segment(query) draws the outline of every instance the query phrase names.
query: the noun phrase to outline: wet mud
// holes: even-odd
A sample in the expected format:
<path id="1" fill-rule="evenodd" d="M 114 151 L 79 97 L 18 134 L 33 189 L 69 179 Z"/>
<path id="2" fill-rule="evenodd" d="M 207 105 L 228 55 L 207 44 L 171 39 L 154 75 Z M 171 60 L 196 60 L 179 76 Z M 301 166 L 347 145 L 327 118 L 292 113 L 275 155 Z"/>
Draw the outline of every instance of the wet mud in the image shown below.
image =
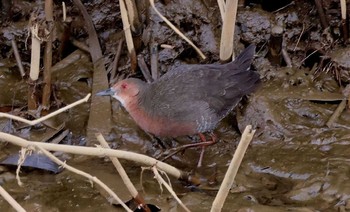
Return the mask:
<path id="1" fill-rule="evenodd" d="M 180 169 L 195 172 L 207 179 L 198 187 L 189 186 L 171 178 L 174 189 L 184 203 L 193 211 L 209 211 L 232 156 L 238 144 L 241 132 L 249 123 L 258 130 L 246 153 L 230 193 L 224 205 L 224 211 L 350 211 L 349 151 L 347 147 L 350 143 L 349 128 L 350 111 L 347 107 L 330 127 L 326 123 L 344 98 L 343 89 L 349 82 L 348 47 L 344 47 L 336 33 L 339 28 L 340 8 L 334 1 L 323 1 L 333 10 L 326 12 L 331 28 L 323 30 L 313 1 L 296 1 L 283 9 L 266 7 L 268 1 L 247 1 L 239 6 L 236 26 L 235 49 L 237 54 L 248 44 L 253 43 L 257 45 L 257 53 L 253 64 L 264 80 L 258 91 L 243 100 L 237 109 L 220 123 L 215 133 L 219 139 L 218 143 L 206 149 L 202 168 L 196 168 L 201 148 L 188 149 L 165 161 Z M 221 28 L 221 16 L 216 1 L 182 1 L 158 1 L 155 6 L 197 45 L 209 59 L 204 61 L 158 17 L 151 8 L 143 7 L 141 18 L 144 25 L 142 34 L 135 36 L 138 55 L 142 55 L 148 62 L 150 58 L 149 44 L 168 44 L 173 48 L 158 48 L 158 61 L 161 75 L 181 64 L 218 62 Z M 110 204 L 101 190 L 87 180 L 66 171 L 55 175 L 47 171 L 26 168 L 20 174 L 24 187 L 17 186 L 14 167 L 0 166 L 0 183 L 27 211 L 122 211 L 122 208 Z M 18 41 L 25 67 L 29 69 L 30 51 L 25 48 L 26 26 L 31 9 L 42 7 L 40 1 L 24 1 L 16 4 L 13 19 L 1 21 L 0 44 L 0 106 L 1 111 L 32 118 L 33 114 L 26 112 L 28 85 L 26 79 L 21 78 L 10 50 L 10 41 L 14 35 Z M 51 111 L 82 98 L 91 91 L 93 65 L 88 54 L 72 47 L 68 53 L 57 53 L 54 57 L 53 80 L 54 96 Z M 112 130 L 106 139 L 113 148 L 145 154 L 154 157 L 161 155 L 165 147 L 169 148 L 199 140 L 196 136 L 173 139 L 163 139 L 161 143 L 140 129 L 116 100 L 112 100 Z M 0 130 L 26 139 L 38 141 L 49 141 L 60 128 L 69 130 L 69 135 L 62 140 L 64 144 L 85 145 L 86 126 L 89 113 L 89 104 L 82 104 L 54 118 L 47 123 L 31 127 L 5 119 L 0 119 Z M 102 46 L 107 68 L 111 64 L 117 48 L 117 44 L 123 34 L 118 2 L 110 1 L 84 2 L 92 18 Z M 182 211 L 180 207 L 167 191 L 162 192 L 150 171 L 145 171 L 140 183 L 141 166 L 129 161 L 121 161 L 139 192 L 143 189 L 146 202 L 157 205 L 164 211 Z M 109 159 L 86 157 L 58 153 L 68 163 L 97 177 L 108 184 L 126 202 L 130 197 Z M 283 45 L 291 59 L 292 67 L 288 67 L 284 58 L 280 65 L 272 65 L 267 58 L 271 29 L 276 25 L 283 26 Z M 68 11 L 73 20 L 70 24 L 71 36 L 81 41 L 87 38 L 82 19 L 74 5 L 68 3 Z M 142 77 L 141 72 L 130 74 L 127 50 L 123 48 L 120 59 L 116 78 L 110 77 L 111 83 L 125 76 Z M 0 142 L 0 159 L 16 153 L 19 148 Z M 0 197 L 0 207 L 4 212 L 12 210 L 6 201 Z M 61 57 L 66 59 L 59 63 Z"/>

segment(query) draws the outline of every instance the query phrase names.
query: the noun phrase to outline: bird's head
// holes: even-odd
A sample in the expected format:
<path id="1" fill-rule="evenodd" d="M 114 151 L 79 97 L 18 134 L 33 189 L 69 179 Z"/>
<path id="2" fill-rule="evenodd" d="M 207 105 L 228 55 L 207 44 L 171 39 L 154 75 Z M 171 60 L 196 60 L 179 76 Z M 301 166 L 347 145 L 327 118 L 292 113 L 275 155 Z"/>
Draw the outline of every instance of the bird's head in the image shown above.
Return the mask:
<path id="1" fill-rule="evenodd" d="M 133 78 L 129 78 L 118 82 L 110 88 L 106 90 L 97 93 L 96 95 L 101 96 L 111 96 L 116 99 L 127 109 L 131 102 L 132 103 L 137 102 L 139 95 L 145 87 L 146 83 L 140 80 L 140 79 Z"/>

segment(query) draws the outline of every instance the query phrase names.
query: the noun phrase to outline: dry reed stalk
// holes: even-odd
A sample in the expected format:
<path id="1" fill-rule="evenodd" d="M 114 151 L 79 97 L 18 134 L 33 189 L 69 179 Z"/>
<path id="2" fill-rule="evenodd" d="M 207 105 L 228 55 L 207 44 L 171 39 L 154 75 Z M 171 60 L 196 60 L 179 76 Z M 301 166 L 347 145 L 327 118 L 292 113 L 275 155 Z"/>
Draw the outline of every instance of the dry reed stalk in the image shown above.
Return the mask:
<path id="1" fill-rule="evenodd" d="M 33 141 L 29 141 L 13 135 L 1 132 L 0 133 L 0 141 L 5 141 L 18 146 L 23 147 L 28 147 L 32 145 L 35 146 L 39 146 L 43 148 L 48 151 L 56 151 L 74 154 L 80 155 L 99 156 L 118 157 L 119 159 L 123 159 L 136 162 L 148 166 L 155 166 L 159 169 L 173 176 L 177 179 L 184 179 L 185 174 L 176 168 L 170 165 L 163 162 L 157 160 L 151 157 L 132 152 L 119 150 L 98 148 L 94 147 L 77 146 L 63 145 L 59 144 L 45 143 Z"/>
<path id="2" fill-rule="evenodd" d="M 341 101 L 341 102 L 336 109 L 332 115 L 327 122 L 326 125 L 330 128 L 339 117 L 346 107 L 347 102 L 348 101 L 344 99 L 344 100 Z"/>
<path id="3" fill-rule="evenodd" d="M 14 53 L 16 61 L 18 67 L 22 77 L 26 76 L 25 75 L 25 73 L 21 58 L 17 47 L 16 41 L 14 39 L 12 40 L 11 41 L 11 42 Z"/>
<path id="4" fill-rule="evenodd" d="M 124 0 L 120 0 L 119 2 L 122 19 L 123 27 L 124 29 L 126 42 L 128 50 L 130 56 L 131 66 L 131 70 L 134 72 L 136 70 L 137 66 L 137 62 L 136 53 L 133 41 L 132 34 L 130 28 L 131 28 L 130 25 L 128 17 L 128 12 L 126 8 L 125 2 Z"/>
<path id="5" fill-rule="evenodd" d="M 233 49 L 234 43 L 234 34 L 235 26 L 237 11 L 238 4 L 238 0 L 227 0 L 226 3 L 226 8 L 223 22 L 223 26 L 221 35 L 220 48 L 220 60 L 225 61 L 229 60 L 231 57 L 234 58 L 234 53 Z"/>
<path id="6" fill-rule="evenodd" d="M 144 210 L 149 212 L 150 210 L 146 204 L 144 199 L 140 193 L 139 195 L 139 193 L 131 181 L 122 165 L 117 157 L 110 157 L 110 159 L 112 162 L 123 181 L 125 185 L 129 191 L 134 200 L 136 201 L 138 205 L 142 207 Z M 99 134 L 96 134 L 97 139 L 100 143 L 103 148 L 110 149 L 109 145 L 108 144 L 105 139 L 104 139 L 102 134 L 98 133 Z"/>
<path id="7" fill-rule="evenodd" d="M 40 68 L 40 44 L 41 42 L 38 36 L 38 31 L 39 27 L 38 24 L 34 24 L 36 25 L 31 26 L 31 35 L 32 41 L 31 46 L 31 58 L 30 75 L 29 75 L 31 80 L 34 81 L 38 79 Z"/>
<path id="8" fill-rule="evenodd" d="M 343 32 L 342 31 L 343 35 L 343 38 L 344 42 L 347 42 L 348 38 L 348 32 L 347 17 L 347 13 L 346 0 L 340 0 L 341 9 L 342 23 L 341 21 Z"/>
<path id="9" fill-rule="evenodd" d="M 11 119 L 25 123 L 30 125 L 34 125 L 44 121 L 52 117 L 69 109 L 84 102 L 87 102 L 91 95 L 92 94 L 88 94 L 86 97 L 73 103 L 62 108 L 54 112 L 40 118 L 35 120 L 28 120 L 20 117 L 5 113 L 1 113 L 0 111 L 0 117 L 3 117 Z"/>
<path id="10" fill-rule="evenodd" d="M 131 30 L 135 33 L 139 33 L 140 28 L 141 24 L 139 18 L 138 12 L 135 0 L 129 0 L 125 1 L 125 2 L 127 10 L 128 18 L 129 16 L 129 21 L 131 24 Z"/>
<path id="11" fill-rule="evenodd" d="M 0 184 L 0 194 L 14 209 L 18 212 L 26 212 L 26 210 L 11 196 Z"/>
<path id="12" fill-rule="evenodd" d="M 50 106 L 51 88 L 51 78 L 52 56 L 52 51 L 53 29 L 54 26 L 53 21 L 53 0 L 45 0 L 45 11 L 46 21 L 48 28 L 49 33 L 48 37 L 46 41 L 44 55 L 44 64 L 43 79 L 44 85 L 43 90 L 42 101 L 42 105 L 44 110 L 48 110 Z"/>
<path id="13" fill-rule="evenodd" d="M 156 9 L 154 2 L 154 0 L 150 0 L 150 3 L 152 7 L 155 11 L 168 25 L 171 29 L 172 29 L 181 37 L 192 46 L 201 57 L 202 59 L 206 59 L 205 55 L 202 52 L 194 43 L 190 40 L 179 30 L 166 18 Z"/>
<path id="14" fill-rule="evenodd" d="M 61 21 L 66 22 L 66 6 L 64 1 L 62 1 L 62 6 L 63 20 Z"/>
<path id="15" fill-rule="evenodd" d="M 154 172 L 155 177 L 159 183 L 160 185 L 164 185 L 164 186 L 175 199 L 185 211 L 190 212 L 190 211 L 183 203 L 176 194 L 169 184 L 162 178 L 157 169 L 154 165 L 152 168 L 153 174 Z"/>
<path id="16" fill-rule="evenodd" d="M 132 210 L 126 206 L 124 202 L 105 184 L 100 180 L 96 177 L 89 174 L 85 172 L 75 168 L 62 161 L 55 156 L 51 153 L 43 148 L 44 147 L 36 146 L 34 145 L 37 150 L 38 150 L 48 157 L 54 162 L 66 169 L 76 174 L 86 178 L 92 183 L 93 182 L 97 184 L 103 189 L 113 198 L 127 211 L 130 212 L 132 212 Z"/>
<path id="17" fill-rule="evenodd" d="M 328 21 L 326 17 L 322 3 L 322 1 L 318 0 L 314 0 L 316 7 L 317 10 L 319 15 L 321 24 L 323 29 L 326 29 L 329 25 Z"/>
<path id="18" fill-rule="evenodd" d="M 158 61 L 158 43 L 152 42 L 152 43 L 150 47 L 151 57 L 150 61 L 151 67 L 151 73 L 153 80 L 155 80 L 159 78 L 159 74 Z"/>
<path id="19" fill-rule="evenodd" d="M 341 16 L 343 20 L 346 20 L 346 13 L 347 15 L 346 8 L 346 0 L 340 0 L 341 10 Z"/>
<path id="20" fill-rule="evenodd" d="M 224 19 L 225 9 L 226 4 L 225 6 L 225 0 L 217 0 L 221 16 L 223 22 Z"/>
<path id="21" fill-rule="evenodd" d="M 118 65 L 121 54 L 122 48 L 124 41 L 124 39 L 120 39 L 118 42 L 117 51 L 116 49 L 116 54 L 112 63 L 112 68 L 110 72 L 110 84 L 111 82 L 111 81 L 115 80 L 116 76 L 117 78 L 117 73 Z"/>
<path id="22" fill-rule="evenodd" d="M 215 199 L 212 204 L 211 212 L 214 212 L 221 211 L 226 198 L 233 184 L 234 180 L 239 168 L 245 153 L 254 135 L 255 131 L 256 130 L 252 130 L 252 125 L 247 125 L 242 135 L 241 139 L 230 164 L 223 181 L 221 184 L 220 188 Z"/>
<path id="23" fill-rule="evenodd" d="M 154 80 L 150 73 L 150 72 L 146 64 L 143 56 L 141 55 L 139 55 L 138 58 L 138 64 L 141 71 L 143 75 L 147 82 L 148 83 L 152 83 Z"/>
<path id="24" fill-rule="evenodd" d="M 27 106 L 28 104 L 28 110 L 36 110 L 37 108 L 37 101 L 36 88 L 35 84 L 37 79 L 38 79 L 40 70 L 40 54 L 41 48 L 40 50 L 41 41 L 38 35 L 39 29 L 39 24 L 35 24 L 30 27 L 32 44 L 31 42 L 31 61 L 29 77 L 28 82 L 29 86 L 28 87 L 28 101 Z"/>

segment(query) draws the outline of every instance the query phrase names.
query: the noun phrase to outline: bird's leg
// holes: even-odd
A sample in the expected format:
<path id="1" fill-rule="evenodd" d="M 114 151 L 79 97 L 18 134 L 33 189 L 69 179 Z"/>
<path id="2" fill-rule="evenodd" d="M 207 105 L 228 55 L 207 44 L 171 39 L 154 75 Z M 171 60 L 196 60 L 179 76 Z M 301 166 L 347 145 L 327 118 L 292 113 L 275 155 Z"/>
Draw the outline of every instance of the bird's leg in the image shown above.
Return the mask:
<path id="1" fill-rule="evenodd" d="M 202 146 L 201 149 L 201 151 L 199 159 L 197 164 L 197 168 L 200 168 L 202 166 L 202 162 L 204 155 L 205 150 L 205 146 Z"/>
<path id="2" fill-rule="evenodd" d="M 199 133 L 199 136 L 202 142 L 201 144 L 204 144 L 202 145 L 208 146 L 216 143 L 217 142 L 217 138 L 215 134 L 212 132 L 210 133 L 211 141 L 207 141 L 206 137 L 201 133 Z"/>
<path id="3" fill-rule="evenodd" d="M 210 134 L 211 138 L 211 139 L 209 142 L 202 133 L 199 133 L 199 138 L 200 136 L 201 141 L 197 143 L 193 143 L 184 145 L 174 148 L 170 149 L 169 152 L 172 152 L 162 159 L 162 161 L 164 161 L 169 158 L 181 151 L 182 151 L 188 148 L 198 147 L 198 146 L 202 147 L 202 151 L 201 152 L 199 161 L 197 165 L 199 168 L 201 165 L 204 154 L 204 151 L 205 147 L 216 143 L 217 141 L 217 140 L 216 136 L 212 133 Z"/>
<path id="4" fill-rule="evenodd" d="M 213 132 L 210 134 L 211 138 L 211 141 L 207 141 L 206 137 L 201 133 L 199 133 L 199 136 L 201 140 L 201 143 L 197 143 L 199 144 L 203 147 L 202 148 L 199 159 L 197 166 L 197 167 L 201 167 L 202 165 L 202 161 L 204 156 L 205 148 L 205 147 L 216 143 L 217 141 L 216 142 L 216 137 Z"/>
<path id="5" fill-rule="evenodd" d="M 216 143 L 217 141 L 215 140 L 217 140 L 216 136 L 212 133 L 210 135 L 212 140 L 211 141 L 207 141 L 206 137 L 201 133 L 197 134 L 199 135 L 201 142 L 188 144 L 180 146 L 181 150 L 184 149 L 194 147 L 202 146 L 206 147 L 204 146 L 209 146 Z"/>

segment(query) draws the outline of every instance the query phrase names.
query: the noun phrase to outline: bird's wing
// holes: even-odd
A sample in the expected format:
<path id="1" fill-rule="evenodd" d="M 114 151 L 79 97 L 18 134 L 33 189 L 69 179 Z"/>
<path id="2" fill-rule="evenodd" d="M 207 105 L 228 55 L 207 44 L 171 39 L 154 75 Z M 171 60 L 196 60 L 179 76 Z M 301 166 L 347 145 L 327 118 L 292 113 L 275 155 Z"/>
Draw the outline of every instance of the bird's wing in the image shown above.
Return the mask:
<path id="1" fill-rule="evenodd" d="M 148 111 L 152 111 L 156 115 L 174 120 L 199 123 L 200 127 L 209 129 L 230 112 L 237 104 L 243 96 L 251 92 L 256 87 L 259 82 L 259 75 L 253 71 L 248 70 L 251 63 L 254 52 L 254 48 L 248 47 L 235 61 L 227 64 L 191 65 L 182 66 L 164 75 L 155 82 L 150 85 L 149 90 L 142 101 L 146 101 L 145 105 L 149 106 Z"/>

